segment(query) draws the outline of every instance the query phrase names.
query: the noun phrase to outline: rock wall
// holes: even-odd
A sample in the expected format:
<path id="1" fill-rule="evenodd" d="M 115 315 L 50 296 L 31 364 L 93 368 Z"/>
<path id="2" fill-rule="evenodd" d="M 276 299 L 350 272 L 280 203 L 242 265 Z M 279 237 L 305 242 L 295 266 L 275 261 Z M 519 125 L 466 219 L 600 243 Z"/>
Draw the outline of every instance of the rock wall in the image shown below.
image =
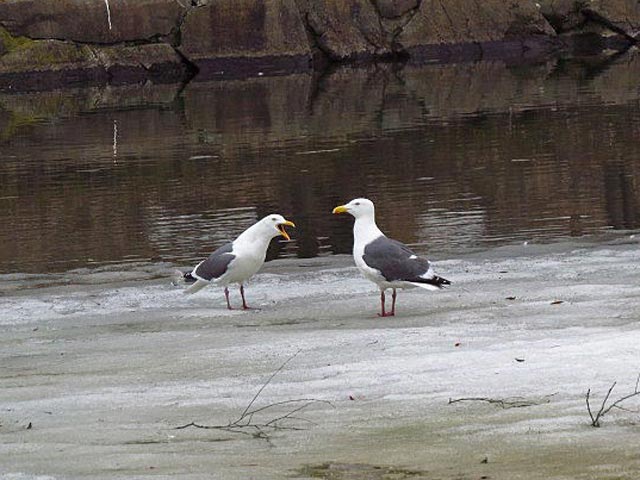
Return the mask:
<path id="1" fill-rule="evenodd" d="M 133 41 L 148 41 L 170 35 L 173 30 L 177 28 L 184 9 L 176 0 L 109 0 L 110 9 L 107 9 L 104 0 L 0 0 L 0 22 L 12 35 L 28 37 L 32 39 L 53 39 L 96 44 L 109 44 Z"/>
<path id="2" fill-rule="evenodd" d="M 250 0 L 0 0 L 0 88 L 40 88 L 58 80 L 123 83 L 149 79 L 167 82 L 183 79 L 199 71 L 205 76 L 275 74 L 309 69 L 328 61 L 356 61 L 380 58 L 407 58 L 443 61 L 471 59 L 538 56 L 560 49 L 569 50 L 581 44 L 567 39 L 587 35 L 590 47 L 623 49 L 635 43 L 640 29 L 640 4 L 634 0 Z M 24 78 L 35 72 L 36 78 Z"/>
<path id="3" fill-rule="evenodd" d="M 576 32 L 580 30 L 585 31 L 597 31 L 621 34 L 634 42 L 640 30 L 640 4 L 635 0 L 540 0 L 541 12 L 558 33 Z"/>
<path id="4" fill-rule="evenodd" d="M 251 73 L 278 68 L 293 69 L 307 66 L 310 53 L 310 49 L 305 28 L 294 0 L 235 0 L 233 1 L 213 1 L 198 8 L 192 8 L 187 12 L 180 29 L 181 37 L 178 47 L 181 53 L 201 71 L 206 74 L 213 74 L 230 69 L 248 69 Z"/>

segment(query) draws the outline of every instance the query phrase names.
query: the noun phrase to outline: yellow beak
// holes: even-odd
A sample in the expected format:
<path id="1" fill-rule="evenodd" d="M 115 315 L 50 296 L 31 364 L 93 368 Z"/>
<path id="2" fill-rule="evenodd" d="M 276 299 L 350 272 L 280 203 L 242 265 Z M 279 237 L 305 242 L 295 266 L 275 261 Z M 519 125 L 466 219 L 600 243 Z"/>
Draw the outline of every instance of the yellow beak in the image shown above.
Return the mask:
<path id="1" fill-rule="evenodd" d="M 291 221 L 285 220 L 286 221 L 278 225 L 278 229 L 280 233 L 286 240 L 290 240 L 290 237 L 284 228 L 285 225 L 288 226 L 295 228 L 295 224 Z"/>
<path id="2" fill-rule="evenodd" d="M 334 214 L 348 213 L 348 208 L 344 205 L 340 205 L 340 206 L 335 207 L 332 212 Z"/>

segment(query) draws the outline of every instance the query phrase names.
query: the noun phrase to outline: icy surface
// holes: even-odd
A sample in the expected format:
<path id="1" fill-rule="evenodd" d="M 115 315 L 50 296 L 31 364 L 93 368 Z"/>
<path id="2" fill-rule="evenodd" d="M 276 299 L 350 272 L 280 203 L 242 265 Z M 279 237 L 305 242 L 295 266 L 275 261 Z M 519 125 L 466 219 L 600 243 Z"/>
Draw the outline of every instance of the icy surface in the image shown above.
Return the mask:
<path id="1" fill-rule="evenodd" d="M 175 266 L 161 265 L 70 272 L 66 274 L 0 276 L 0 323 L 2 334 L 0 389 L 0 479 L 185 477 L 189 478 L 304 478 L 301 467 L 329 462 L 397 466 L 423 472 L 422 478 L 582 478 L 635 478 L 640 466 L 638 412 L 612 410 L 599 430 L 589 426 L 584 393 L 591 388 L 597 407 L 613 381 L 618 381 L 613 397 L 632 392 L 640 369 L 640 250 L 635 240 L 597 245 L 579 244 L 507 247 L 465 257 L 434 261 L 435 270 L 455 283 L 445 292 L 400 291 L 396 318 L 377 319 L 378 295 L 373 285 L 359 277 L 350 257 L 272 262 L 247 287 L 247 300 L 261 311 L 227 311 L 221 289 L 212 287 L 190 297 L 170 283 Z M 300 429 L 274 432 L 269 441 L 215 430 L 173 429 L 188 422 L 223 424 L 238 416 L 272 373 L 294 354 L 298 353 L 261 393 L 256 406 L 309 398 L 331 403 L 315 403 L 300 413 Z M 479 400 L 449 404 L 449 400 L 474 397 L 529 401 L 535 406 L 506 409 Z M 629 400 L 628 410 L 639 409 L 640 401 Z M 239 294 L 234 288 L 231 301 L 239 306 Z"/>

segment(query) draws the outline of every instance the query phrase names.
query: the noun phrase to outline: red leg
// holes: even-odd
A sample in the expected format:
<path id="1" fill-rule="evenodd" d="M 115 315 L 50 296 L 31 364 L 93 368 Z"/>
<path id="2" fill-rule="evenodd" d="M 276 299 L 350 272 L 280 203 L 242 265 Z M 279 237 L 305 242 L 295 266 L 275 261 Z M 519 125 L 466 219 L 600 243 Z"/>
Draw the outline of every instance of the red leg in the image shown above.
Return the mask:
<path id="1" fill-rule="evenodd" d="M 391 311 L 390 316 L 395 316 L 395 310 L 396 298 L 397 294 L 396 293 L 396 289 L 394 288 L 392 292 L 392 307 Z"/>
<path id="2" fill-rule="evenodd" d="M 392 298 L 393 299 L 392 306 L 392 311 L 390 312 L 386 312 L 385 309 L 385 295 L 384 290 L 381 290 L 381 313 L 378 314 L 379 317 L 385 317 L 394 316 L 395 314 L 395 300 L 396 294 L 394 288 Z"/>
<path id="3" fill-rule="evenodd" d="M 249 307 L 246 302 L 244 292 L 244 288 L 242 284 L 240 284 L 240 291 L 242 299 L 243 307 L 244 310 L 260 310 L 257 308 Z"/>
<path id="4" fill-rule="evenodd" d="M 227 287 L 225 287 L 224 292 L 227 304 L 228 311 L 229 310 L 233 310 L 233 309 L 230 303 L 229 296 L 229 291 Z"/>
<path id="5" fill-rule="evenodd" d="M 242 305 L 244 310 L 250 309 L 246 303 L 246 301 L 244 293 L 244 289 L 243 284 L 240 284 L 240 291 L 242 299 Z"/>
<path id="6" fill-rule="evenodd" d="M 381 313 L 378 314 L 379 317 L 386 317 L 387 315 L 385 311 L 385 295 L 384 290 L 381 290 L 380 296 L 381 306 Z"/>

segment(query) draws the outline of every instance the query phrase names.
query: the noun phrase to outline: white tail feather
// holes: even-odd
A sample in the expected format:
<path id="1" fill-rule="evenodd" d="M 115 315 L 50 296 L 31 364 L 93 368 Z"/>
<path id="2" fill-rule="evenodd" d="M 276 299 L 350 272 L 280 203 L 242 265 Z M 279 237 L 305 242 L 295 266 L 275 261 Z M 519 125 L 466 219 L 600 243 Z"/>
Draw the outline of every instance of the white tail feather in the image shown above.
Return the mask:
<path id="1" fill-rule="evenodd" d="M 430 284 L 426 283 L 410 282 L 408 282 L 417 287 L 419 287 L 428 290 L 436 291 L 441 289 L 440 287 Z"/>
<path id="2" fill-rule="evenodd" d="M 172 277 L 171 284 L 176 287 L 184 285 L 186 283 L 184 277 L 184 273 L 177 269 L 174 272 L 173 279 Z"/>
<path id="3" fill-rule="evenodd" d="M 186 294 L 191 294 L 195 293 L 199 291 L 208 285 L 209 285 L 209 282 L 202 280 L 197 280 L 194 284 L 187 288 L 184 292 Z"/>

